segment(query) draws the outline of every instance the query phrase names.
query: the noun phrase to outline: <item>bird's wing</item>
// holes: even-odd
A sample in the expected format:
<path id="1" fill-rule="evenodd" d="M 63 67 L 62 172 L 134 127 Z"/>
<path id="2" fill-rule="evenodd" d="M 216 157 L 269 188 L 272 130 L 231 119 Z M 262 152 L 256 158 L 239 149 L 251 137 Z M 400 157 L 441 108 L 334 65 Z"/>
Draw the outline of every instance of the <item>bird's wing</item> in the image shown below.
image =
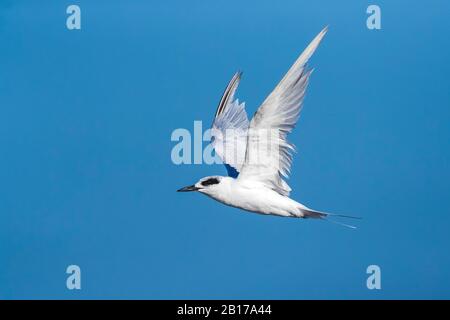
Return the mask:
<path id="1" fill-rule="evenodd" d="M 217 109 L 211 131 L 211 142 L 216 152 L 225 164 L 229 176 L 237 177 L 245 160 L 245 156 L 247 139 L 247 132 L 249 123 L 245 109 L 245 104 L 234 99 L 234 95 L 239 84 L 242 73 L 237 71 L 230 81 L 225 90 Z"/>
<path id="2" fill-rule="evenodd" d="M 306 63 L 318 46 L 327 31 L 326 27 L 313 40 L 299 57 L 276 87 L 259 108 L 252 119 L 249 127 L 245 162 L 238 179 L 249 179 L 258 181 L 263 183 L 268 187 L 283 195 L 289 195 L 291 189 L 283 179 L 289 176 L 294 146 L 287 141 L 287 134 L 291 132 L 297 122 L 302 105 L 311 71 L 306 68 Z"/>

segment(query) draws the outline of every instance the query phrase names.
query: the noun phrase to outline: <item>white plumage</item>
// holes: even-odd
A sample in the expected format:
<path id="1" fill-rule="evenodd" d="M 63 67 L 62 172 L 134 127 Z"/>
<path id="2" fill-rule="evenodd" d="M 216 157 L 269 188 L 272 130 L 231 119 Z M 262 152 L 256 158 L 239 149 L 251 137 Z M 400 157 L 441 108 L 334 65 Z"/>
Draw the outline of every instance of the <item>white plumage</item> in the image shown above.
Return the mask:
<path id="1" fill-rule="evenodd" d="M 227 87 L 217 109 L 211 132 L 212 144 L 216 152 L 225 164 L 229 165 L 238 171 L 242 168 L 245 158 L 247 139 L 247 133 L 249 125 L 244 103 L 239 104 L 238 99 L 234 100 L 234 95 L 240 80 L 242 72 L 237 72 L 233 77 Z"/>
<path id="2" fill-rule="evenodd" d="M 312 70 L 306 67 L 307 62 L 318 46 L 327 31 L 326 27 L 313 40 L 295 62 L 283 78 L 258 109 L 249 124 L 244 104 L 240 102 L 234 97 L 241 78 L 241 72 L 236 73 L 227 86 L 218 106 L 212 128 L 212 143 L 216 152 L 223 161 L 229 173 L 229 177 L 215 176 L 203 178 L 194 185 L 183 188 L 177 191 L 197 191 L 227 205 L 262 214 L 304 218 L 316 218 L 325 219 L 329 214 L 310 209 L 289 197 L 291 189 L 284 179 L 289 175 L 294 147 L 287 139 L 287 135 L 291 132 L 297 122 L 303 103 L 305 93 Z M 340 215 L 332 215 L 342 217 L 353 217 Z"/>

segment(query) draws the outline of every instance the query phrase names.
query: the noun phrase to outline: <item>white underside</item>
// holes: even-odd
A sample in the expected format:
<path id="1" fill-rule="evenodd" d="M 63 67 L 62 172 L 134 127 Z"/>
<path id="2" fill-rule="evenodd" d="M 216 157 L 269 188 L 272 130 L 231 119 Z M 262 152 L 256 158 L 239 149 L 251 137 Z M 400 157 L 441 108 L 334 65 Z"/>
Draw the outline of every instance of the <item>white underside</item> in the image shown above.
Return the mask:
<path id="1" fill-rule="evenodd" d="M 286 196 L 280 194 L 257 181 L 235 179 L 228 177 L 224 177 L 220 184 L 215 188 L 210 188 L 199 191 L 220 202 L 230 206 L 239 208 L 248 211 L 262 214 L 283 216 L 288 217 L 303 217 L 302 209 L 308 209 L 303 205 L 293 200 Z"/>

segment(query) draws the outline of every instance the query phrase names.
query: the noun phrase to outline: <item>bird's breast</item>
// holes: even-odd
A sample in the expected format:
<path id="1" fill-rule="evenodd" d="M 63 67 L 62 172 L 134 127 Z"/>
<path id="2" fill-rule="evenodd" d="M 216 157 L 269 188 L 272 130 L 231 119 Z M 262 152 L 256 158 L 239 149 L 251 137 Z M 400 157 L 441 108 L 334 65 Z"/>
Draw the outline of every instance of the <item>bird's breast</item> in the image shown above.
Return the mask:
<path id="1" fill-rule="evenodd" d="M 212 197 L 215 199 L 227 205 L 242 209 L 247 211 L 265 214 L 272 214 L 284 216 L 292 216 L 297 212 L 298 208 L 295 201 L 287 197 L 283 196 L 268 188 L 257 186 L 240 185 L 236 184 L 228 189 L 227 192 L 223 192 Z"/>

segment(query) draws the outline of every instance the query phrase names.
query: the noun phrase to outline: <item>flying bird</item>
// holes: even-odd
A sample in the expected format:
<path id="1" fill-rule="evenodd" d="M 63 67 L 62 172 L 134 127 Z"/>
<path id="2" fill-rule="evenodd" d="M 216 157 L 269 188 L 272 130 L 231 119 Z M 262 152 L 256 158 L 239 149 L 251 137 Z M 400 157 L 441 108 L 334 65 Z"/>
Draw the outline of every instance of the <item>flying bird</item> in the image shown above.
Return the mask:
<path id="1" fill-rule="evenodd" d="M 196 191 L 206 195 L 226 205 L 261 214 L 287 217 L 323 219 L 353 228 L 353 226 L 326 219 L 330 216 L 352 218 L 356 217 L 332 214 L 311 209 L 289 197 L 291 189 L 284 179 L 289 176 L 294 147 L 287 139 L 287 135 L 292 131 L 296 124 L 302 107 L 306 89 L 313 69 L 307 68 L 307 62 L 314 52 L 327 32 L 327 26 L 317 35 L 298 58 L 275 88 L 257 110 L 250 122 L 247 117 L 244 103 L 240 103 L 234 96 L 240 81 L 242 73 L 237 71 L 227 86 L 217 108 L 212 126 L 211 141 L 216 153 L 223 160 L 229 176 L 209 176 L 201 179 L 193 185 L 179 189 L 178 192 Z"/>

